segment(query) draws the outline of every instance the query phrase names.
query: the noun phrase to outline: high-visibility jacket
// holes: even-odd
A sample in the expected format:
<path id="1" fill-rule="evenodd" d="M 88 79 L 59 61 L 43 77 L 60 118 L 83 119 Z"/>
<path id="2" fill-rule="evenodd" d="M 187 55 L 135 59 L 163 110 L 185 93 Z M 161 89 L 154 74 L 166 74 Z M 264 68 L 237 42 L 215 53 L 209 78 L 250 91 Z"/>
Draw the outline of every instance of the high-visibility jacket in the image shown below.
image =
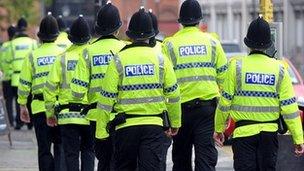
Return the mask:
<path id="1" fill-rule="evenodd" d="M 110 63 L 103 82 L 101 96 L 98 104 L 98 108 L 103 110 L 98 115 L 111 115 L 112 107 L 118 113 L 137 115 L 140 117 L 127 118 L 126 123 L 117 126 L 116 129 L 120 129 L 126 127 L 138 125 L 157 125 L 162 126 L 162 120 L 160 117 L 144 115 L 155 115 L 160 114 L 167 109 L 171 123 L 171 127 L 177 128 L 181 126 L 181 116 L 180 93 L 173 67 L 169 59 L 163 56 L 163 54 L 148 45 L 144 43 L 134 43 L 136 44 L 127 45 L 123 50 L 113 57 L 114 58 Z"/>
<path id="2" fill-rule="evenodd" d="M 12 71 L 11 64 L 13 58 L 13 54 L 12 50 L 11 41 L 8 41 L 3 43 L 0 51 L 0 69 L 3 73 L 3 77 L 2 80 L 6 81 L 11 80 Z"/>
<path id="3" fill-rule="evenodd" d="M 83 55 L 79 60 L 74 74 L 74 78 L 71 85 L 72 92 L 75 98 L 80 100 L 88 94 L 89 103 L 96 103 L 98 95 L 101 91 L 101 85 L 103 84 L 102 79 L 103 79 L 109 63 L 112 58 L 113 54 L 115 54 L 121 50 L 125 45 L 124 43 L 113 36 L 106 36 L 100 38 L 91 44 L 84 50 Z M 87 115 L 87 118 L 91 120 L 96 120 L 96 109 L 91 109 Z"/>
<path id="4" fill-rule="evenodd" d="M 297 144 L 303 143 L 303 134 L 302 127 L 295 95 L 290 77 L 287 71 L 280 62 L 261 53 L 252 53 L 246 57 L 233 59 L 230 63 L 223 86 L 223 89 L 215 117 L 215 132 L 224 132 L 226 121 L 229 115 L 237 122 L 244 120 L 263 122 L 278 120 L 280 113 L 285 121 L 293 137 L 294 142 Z M 258 134 L 262 131 L 270 132 L 274 132 L 278 130 L 278 125 L 275 123 L 257 123 L 238 127 L 234 131 L 233 138 L 250 136 Z"/>
<path id="5" fill-rule="evenodd" d="M 17 37 L 11 41 L 11 43 L 13 51 L 13 60 L 11 64 L 11 69 L 12 67 L 13 72 L 11 80 L 11 85 L 15 87 L 18 87 L 19 83 L 19 77 L 23 62 L 26 56 L 27 58 L 29 54 L 30 53 L 35 49 L 37 48 L 37 41 L 28 37 Z"/>
<path id="6" fill-rule="evenodd" d="M 182 103 L 198 98 L 202 100 L 209 100 L 220 95 L 219 88 L 222 83 L 225 76 L 225 72 L 227 69 L 227 60 L 225 54 L 219 41 L 212 37 L 207 33 L 202 32 L 196 27 L 185 27 L 179 31 L 172 37 L 165 39 L 163 43 L 164 45 L 163 49 L 165 54 L 170 57 L 173 64 L 179 86 L 180 86 L 181 92 Z"/>
<path id="7" fill-rule="evenodd" d="M 18 103 L 24 106 L 27 102 L 27 99 L 30 92 L 34 95 L 42 95 L 46 81 L 48 75 L 52 65 L 55 61 L 58 56 L 62 53 L 64 49 L 60 48 L 54 43 L 43 43 L 42 45 L 31 53 L 25 58 L 20 75 L 20 83 L 18 87 Z M 36 114 L 41 112 L 45 112 L 45 106 L 44 101 L 36 99 L 31 102 L 32 114 Z"/>
<path id="8" fill-rule="evenodd" d="M 59 47 L 66 49 L 68 49 L 72 44 L 68 38 L 68 34 L 65 32 L 60 32 L 60 33 L 57 38 L 55 42 Z"/>
<path id="9" fill-rule="evenodd" d="M 54 115 L 54 110 L 57 100 L 58 95 L 58 99 L 59 105 L 66 105 L 74 103 L 78 104 L 82 104 L 84 105 L 89 103 L 86 97 L 81 100 L 74 100 L 70 87 L 71 82 L 73 77 L 72 77 L 76 67 L 78 60 L 82 55 L 83 49 L 88 45 L 84 45 L 73 45 L 58 58 L 53 65 L 49 75 L 48 75 L 44 93 L 46 112 L 47 117 L 50 117 Z M 63 124 L 74 124 L 89 125 L 89 121 L 85 117 L 85 115 L 81 115 L 80 112 L 74 111 L 69 111 L 69 109 L 63 109 L 58 115 L 58 124 L 62 125 Z"/>

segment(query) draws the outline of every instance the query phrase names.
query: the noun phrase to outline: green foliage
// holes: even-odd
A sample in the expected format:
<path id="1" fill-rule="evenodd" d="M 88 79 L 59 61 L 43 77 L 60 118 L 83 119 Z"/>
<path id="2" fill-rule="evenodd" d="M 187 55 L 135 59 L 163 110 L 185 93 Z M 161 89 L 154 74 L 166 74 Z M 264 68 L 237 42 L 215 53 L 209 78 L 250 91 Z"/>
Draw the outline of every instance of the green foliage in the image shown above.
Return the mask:
<path id="1" fill-rule="evenodd" d="M 37 24 L 40 20 L 39 21 L 40 16 L 40 12 L 39 1 L 37 0 L 0 0 L 0 5 L 8 10 L 8 20 L 12 23 L 16 22 L 22 16 L 26 18 L 31 25 L 33 24 Z"/>

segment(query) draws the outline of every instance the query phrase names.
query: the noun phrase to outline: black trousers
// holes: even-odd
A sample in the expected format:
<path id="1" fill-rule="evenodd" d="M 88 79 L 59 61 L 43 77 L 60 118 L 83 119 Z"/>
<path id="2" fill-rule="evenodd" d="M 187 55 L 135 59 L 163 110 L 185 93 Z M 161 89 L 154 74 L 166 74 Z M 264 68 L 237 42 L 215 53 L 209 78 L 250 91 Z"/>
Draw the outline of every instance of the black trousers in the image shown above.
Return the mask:
<path id="1" fill-rule="evenodd" d="M 192 171 L 192 160 L 191 162 L 192 155 L 192 151 L 193 145 L 195 150 L 195 171 L 214 171 L 217 161 L 217 151 L 215 147 L 213 138 L 214 128 L 214 115 L 216 107 L 216 101 L 214 104 L 210 105 L 193 107 L 189 107 L 185 105 L 182 105 L 182 125 L 177 135 L 173 139 L 172 159 L 173 161 L 173 171 Z"/>
<path id="2" fill-rule="evenodd" d="M 112 141 L 114 139 L 110 138 L 109 138 L 101 140 L 102 139 L 95 139 L 95 153 L 96 157 L 98 160 L 98 171 L 114 171 L 113 156 L 114 145 Z"/>
<path id="3" fill-rule="evenodd" d="M 93 133 L 90 125 L 84 125 L 69 124 L 60 126 L 62 143 L 64 151 L 65 159 L 68 171 L 79 171 L 79 155 L 81 152 L 81 171 L 94 171 L 94 162 L 95 158 L 94 153 L 94 142 Z"/>
<path id="4" fill-rule="evenodd" d="M 136 169 L 139 171 L 160 171 L 161 163 L 163 159 L 163 144 L 165 136 L 164 132 L 162 127 L 150 125 L 145 126 L 134 126 L 121 129 L 117 130 L 115 136 L 115 170 L 120 171 L 135 171 Z"/>
<path id="5" fill-rule="evenodd" d="M 172 140 L 171 138 L 167 137 L 165 137 L 164 140 L 162 147 L 163 145 L 163 159 L 161 163 L 160 171 L 166 171 L 167 157 L 168 148 L 171 146 Z"/>
<path id="6" fill-rule="evenodd" d="M 65 165 L 64 160 L 62 160 L 63 151 L 62 150 L 60 136 L 60 131 L 59 127 L 51 127 L 47 126 L 46 121 L 46 117 L 44 112 L 33 115 L 33 117 L 32 117 L 35 130 L 38 147 L 38 159 L 39 171 L 62 171 Z M 52 155 L 51 150 L 51 146 L 53 142 L 54 148 L 54 156 Z"/>
<path id="7" fill-rule="evenodd" d="M 3 90 L 3 95 L 5 100 L 6 108 L 7 112 L 10 125 L 10 126 L 14 126 L 14 122 L 13 107 L 13 101 L 14 97 L 13 90 L 11 85 L 11 81 L 10 80 L 8 81 L 4 81 L 2 82 Z"/>
<path id="8" fill-rule="evenodd" d="M 232 148 L 234 155 L 234 169 L 237 171 L 276 171 L 276 164 L 278 149 L 278 141 L 277 132 L 261 132 L 260 134 L 248 137 L 237 138 L 233 139 Z"/>

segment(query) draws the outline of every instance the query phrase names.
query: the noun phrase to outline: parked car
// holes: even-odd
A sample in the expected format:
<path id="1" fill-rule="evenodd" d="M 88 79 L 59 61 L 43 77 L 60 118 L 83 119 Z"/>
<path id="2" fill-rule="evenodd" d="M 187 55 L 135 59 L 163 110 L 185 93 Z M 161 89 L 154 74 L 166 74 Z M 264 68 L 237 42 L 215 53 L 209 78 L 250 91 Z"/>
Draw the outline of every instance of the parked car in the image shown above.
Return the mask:
<path id="1" fill-rule="evenodd" d="M 296 96 L 300 112 L 302 123 L 304 123 L 304 118 L 303 114 L 304 108 L 304 87 L 303 80 L 299 73 L 291 62 L 286 58 L 284 58 L 281 60 L 283 65 L 287 68 L 289 75 L 290 75 L 293 86 Z M 227 145 L 231 144 L 231 142 L 230 140 L 235 127 L 235 123 L 232 118 L 228 118 L 230 119 L 227 122 L 226 129 L 224 133 L 226 140 L 225 144 Z"/>

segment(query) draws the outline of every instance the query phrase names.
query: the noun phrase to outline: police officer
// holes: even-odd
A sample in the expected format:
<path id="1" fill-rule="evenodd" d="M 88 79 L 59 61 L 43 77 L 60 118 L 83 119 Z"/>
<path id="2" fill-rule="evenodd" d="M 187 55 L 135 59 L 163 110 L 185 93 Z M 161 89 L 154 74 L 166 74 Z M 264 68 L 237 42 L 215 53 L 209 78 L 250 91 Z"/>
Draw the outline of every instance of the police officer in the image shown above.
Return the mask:
<path id="1" fill-rule="evenodd" d="M 214 138 L 217 144 L 223 146 L 225 125 L 227 119 L 229 115 L 236 121 L 236 128 L 233 134 L 233 142 L 232 147 L 234 155 L 234 169 L 238 171 L 243 170 L 268 170 L 266 171 L 276 170 L 276 164 L 278 149 L 278 139 L 277 135 L 278 125 L 278 119 L 281 114 L 292 136 L 295 147 L 295 154 L 299 156 L 303 154 L 304 150 L 303 141 L 303 133 L 297 104 L 290 77 L 287 70 L 282 66 L 280 62 L 265 54 L 265 50 L 272 46 L 271 36 L 269 24 L 263 19 L 259 18 L 251 22 L 246 36 L 244 42 L 250 50 L 249 56 L 235 59 L 230 62 L 219 104 L 216 111 L 215 122 L 215 131 Z"/>
<path id="2" fill-rule="evenodd" d="M 155 34 L 151 39 L 150 37 L 150 44 L 153 45 L 154 45 L 154 49 L 159 52 L 162 53 L 162 41 L 156 38 L 157 34 L 159 33 L 158 24 L 157 18 L 155 14 L 153 14 L 152 9 L 149 9 L 149 14 L 151 18 L 152 24 Z M 167 153 L 168 149 L 171 145 L 172 140 L 171 137 L 166 136 L 164 139 L 163 150 L 163 159 L 161 164 L 160 171 L 166 171 L 166 169 Z"/>
<path id="3" fill-rule="evenodd" d="M 66 25 L 63 19 L 62 20 L 62 15 L 59 15 L 56 19 L 59 29 L 60 32 L 55 42 L 58 46 L 65 49 L 69 48 L 69 47 L 71 44 L 70 40 L 68 39 L 68 35 L 66 31 L 67 30 Z"/>
<path id="4" fill-rule="evenodd" d="M 110 63 L 104 79 L 104 83 L 102 87 L 101 97 L 98 106 L 102 111 L 99 115 L 105 115 L 111 118 L 112 107 L 117 113 L 114 118 L 109 124 L 109 130 L 114 127 L 116 128 L 115 137 L 115 170 L 135 170 L 138 166 L 138 170 L 160 170 L 160 166 L 163 159 L 162 146 L 164 141 L 163 120 L 167 109 L 171 124 L 170 135 L 176 135 L 181 124 L 181 113 L 179 91 L 172 65 L 168 59 L 163 57 L 163 55 L 154 49 L 149 43 L 149 39 L 154 36 L 154 32 L 151 19 L 149 15 L 144 9 L 141 9 L 132 16 L 126 35 L 132 40 L 132 44 L 128 45 L 119 52 Z"/>
<path id="5" fill-rule="evenodd" d="M 37 48 L 37 41 L 33 39 L 32 39 L 25 33 L 27 26 L 27 22 L 24 18 L 20 18 L 18 21 L 17 26 L 15 39 L 11 40 L 11 44 L 13 51 L 13 60 L 11 64 L 11 67 L 13 71 L 11 79 L 11 85 L 12 85 L 15 98 L 16 102 L 16 112 L 15 123 L 16 121 L 15 129 L 18 130 L 23 126 L 23 122 L 20 119 L 20 108 L 18 104 L 17 106 L 17 97 L 19 81 L 19 77 L 22 66 L 24 60 L 33 50 Z M 31 129 L 32 125 L 28 123 L 28 128 Z M 30 105 L 31 97 L 27 100 L 29 101 L 28 105 Z"/>
<path id="6" fill-rule="evenodd" d="M 164 44 L 164 52 L 171 58 L 177 78 L 178 83 L 181 89 L 182 115 L 182 126 L 177 136 L 173 137 L 173 150 L 172 154 L 173 164 L 173 171 L 187 171 L 192 170 L 192 163 L 191 158 L 193 145 L 195 150 L 195 170 L 215 170 L 215 166 L 217 161 L 217 151 L 214 145 L 213 137 L 214 127 L 214 115 L 216 107 L 216 99 L 219 95 L 219 86 L 222 84 L 227 66 L 227 60 L 223 50 L 219 41 L 211 37 L 209 34 L 201 32 L 198 26 L 202 17 L 201 7 L 196 0 L 186 0 L 182 4 L 178 21 L 183 25 L 183 28 L 170 38 L 165 39 Z"/>
<path id="7" fill-rule="evenodd" d="M 70 29 L 69 38 L 73 45 L 56 60 L 48 76 L 44 93 L 46 112 L 48 125 L 53 126 L 57 125 L 57 119 L 60 126 L 62 145 L 63 145 L 64 153 L 68 171 L 75 171 L 79 170 L 79 155 L 81 152 L 81 171 L 94 171 L 94 139 L 89 122 L 80 112 L 88 103 L 87 96 L 81 101 L 73 99 L 70 88 L 69 86 L 72 80 L 72 75 L 75 69 L 78 60 L 91 37 L 89 27 L 82 15 L 80 15 L 73 23 Z M 54 114 L 54 110 L 57 99 L 56 95 L 58 98 L 59 106 L 56 107 L 58 113 L 56 117 Z"/>
<path id="8" fill-rule="evenodd" d="M 52 128 L 46 125 L 45 107 L 43 95 L 43 91 L 50 68 L 59 54 L 63 52 L 63 49 L 59 47 L 54 43 L 59 33 L 58 26 L 55 18 L 48 14 L 41 22 L 38 34 L 37 34 L 42 44 L 39 48 L 30 53 L 27 57 L 25 57 L 20 76 L 20 83 L 18 89 L 18 102 L 20 105 L 20 115 L 22 121 L 26 122 L 30 122 L 30 115 L 26 106 L 30 92 L 32 92 L 33 96 L 31 107 L 33 115 L 32 117 L 36 135 L 38 147 L 38 162 L 40 171 L 48 171 L 59 170 L 60 165 L 62 167 L 60 155 L 61 153 L 59 127 Z M 51 144 L 54 143 L 54 157 L 51 152 Z"/>
<path id="9" fill-rule="evenodd" d="M 13 92 L 11 84 L 11 79 L 12 71 L 11 64 L 13 57 L 11 42 L 15 34 L 16 29 L 14 26 L 10 26 L 7 30 L 8 35 L 9 39 L 8 41 L 4 42 L 1 48 L 0 57 L 0 70 L 2 71 L 3 75 L 2 81 L 3 95 L 4 97 L 9 120 L 10 126 L 14 126 L 13 109 Z"/>
<path id="10" fill-rule="evenodd" d="M 109 84 L 103 82 L 104 75 L 107 69 L 108 65 L 114 54 L 120 51 L 125 46 L 124 42 L 117 39 L 118 31 L 122 24 L 118 9 L 110 2 L 100 9 L 97 16 L 97 21 L 95 27 L 96 33 L 101 36 L 85 49 L 83 55 L 79 60 L 74 74 L 74 78 L 71 84 L 72 93 L 74 98 L 82 100 L 87 93 L 90 106 L 87 107 L 87 112 L 82 112 L 87 114 L 87 118 L 92 121 L 96 121 L 97 126 L 96 127 L 95 154 L 98 160 L 98 170 L 101 171 L 109 170 L 112 156 L 112 143 L 107 132 L 103 129 L 99 129 L 105 127 L 105 123 L 103 123 L 103 115 L 101 115 L 97 112 L 96 108 L 98 97 L 101 91 L 101 84 Z"/>

